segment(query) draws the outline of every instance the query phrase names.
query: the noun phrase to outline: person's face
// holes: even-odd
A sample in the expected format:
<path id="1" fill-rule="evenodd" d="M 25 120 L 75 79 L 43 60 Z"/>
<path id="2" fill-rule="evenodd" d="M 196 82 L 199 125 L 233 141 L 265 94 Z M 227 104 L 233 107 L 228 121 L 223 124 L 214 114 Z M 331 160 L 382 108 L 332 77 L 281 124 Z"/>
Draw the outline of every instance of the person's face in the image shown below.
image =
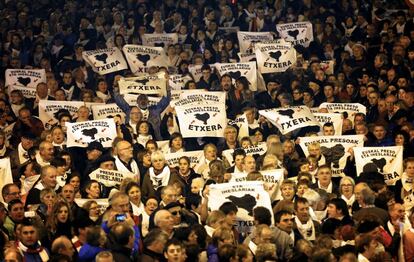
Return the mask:
<path id="1" fill-rule="evenodd" d="M 171 213 L 167 211 L 167 212 L 164 213 L 160 218 L 158 225 L 160 229 L 165 231 L 170 232 L 173 230 L 174 224 L 174 219 Z"/>
<path id="2" fill-rule="evenodd" d="M 79 191 L 80 182 L 80 178 L 76 176 L 74 177 L 69 181 L 70 185 L 72 185 L 75 191 L 75 192 Z"/>
<path id="3" fill-rule="evenodd" d="M 237 155 L 234 160 L 235 164 L 235 166 L 239 169 L 243 169 L 244 161 L 244 156 L 242 155 Z"/>
<path id="4" fill-rule="evenodd" d="M 20 233 L 20 241 L 26 246 L 33 246 L 38 240 L 37 230 L 32 226 L 22 226 Z"/>
<path id="5" fill-rule="evenodd" d="M 246 156 L 244 159 L 244 167 L 246 172 L 248 173 L 256 170 L 256 163 L 254 157 L 250 156 Z"/>
<path id="6" fill-rule="evenodd" d="M 71 84 L 72 80 L 72 75 L 68 73 L 65 73 L 63 77 L 63 80 L 64 84 L 68 85 Z"/>
<path id="7" fill-rule="evenodd" d="M 125 214 L 129 212 L 130 207 L 129 198 L 127 197 L 120 197 L 113 202 L 115 202 L 112 206 L 114 211 L 116 212 Z"/>
<path id="8" fill-rule="evenodd" d="M 351 181 L 345 180 L 341 186 L 341 188 L 342 194 L 346 195 L 354 193 L 353 192 L 353 183 L 352 185 Z"/>
<path id="9" fill-rule="evenodd" d="M 331 181 L 331 171 L 327 168 L 323 168 L 318 170 L 318 179 L 322 185 L 328 185 Z"/>
<path id="10" fill-rule="evenodd" d="M 334 93 L 334 88 L 331 86 L 325 86 L 324 89 L 324 93 L 327 98 L 329 98 L 333 97 Z"/>
<path id="11" fill-rule="evenodd" d="M 141 201 L 141 191 L 139 187 L 133 186 L 135 187 L 133 187 L 128 191 L 128 195 L 130 199 L 131 202 L 136 203 L 140 203 Z"/>
<path id="12" fill-rule="evenodd" d="M 98 183 L 92 183 L 86 191 L 88 195 L 88 198 L 93 199 L 98 199 L 100 195 L 100 187 Z"/>
<path id="13" fill-rule="evenodd" d="M 22 221 L 24 218 L 24 208 L 23 204 L 19 203 L 18 203 L 14 205 L 13 206 L 9 212 L 10 219 L 11 217 L 13 221 L 18 222 Z"/>
<path id="14" fill-rule="evenodd" d="M 92 217 L 98 217 L 100 214 L 99 208 L 98 204 L 94 203 L 93 202 L 90 206 L 89 211 L 89 216 Z"/>
<path id="15" fill-rule="evenodd" d="M 174 223 L 174 225 L 179 225 L 181 222 L 181 207 L 173 207 L 175 208 L 171 208 L 167 211 L 169 211 L 173 217 Z"/>
<path id="16" fill-rule="evenodd" d="M 152 166 L 155 168 L 153 169 L 160 170 L 165 166 L 165 159 L 161 158 L 154 158 L 156 159 L 152 159 Z"/>
<path id="17" fill-rule="evenodd" d="M 384 139 L 384 138 L 386 134 L 386 132 L 383 126 L 375 126 L 374 129 L 373 133 L 375 137 L 379 140 Z"/>
<path id="18" fill-rule="evenodd" d="M 378 104 L 378 100 L 379 98 L 377 93 L 370 93 L 368 96 L 368 100 L 370 105 L 373 106 Z"/>
<path id="19" fill-rule="evenodd" d="M 53 189 L 56 187 L 57 181 L 56 182 L 57 170 L 54 168 L 48 168 L 45 172 L 45 174 L 42 180 L 43 184 L 48 188 L 52 188 Z"/>
<path id="20" fill-rule="evenodd" d="M 88 119 L 89 115 L 89 109 L 86 107 L 81 107 L 78 111 L 78 117 L 82 119 Z"/>
<path id="21" fill-rule="evenodd" d="M 229 142 L 235 142 L 237 137 L 236 138 L 237 134 L 237 131 L 231 128 L 232 129 L 227 129 L 225 132 L 225 139 Z"/>
<path id="22" fill-rule="evenodd" d="M 407 162 L 405 170 L 405 173 L 408 175 L 406 176 L 413 177 L 414 177 L 414 162 L 410 161 L 411 162 Z"/>
<path id="23" fill-rule="evenodd" d="M 23 97 L 16 92 L 13 92 L 11 95 L 10 99 L 12 104 L 18 104 L 18 105 L 22 103 L 23 101 Z"/>
<path id="24" fill-rule="evenodd" d="M 223 77 L 221 80 L 221 86 L 223 91 L 229 91 L 232 85 L 232 79 L 229 77 Z"/>
<path id="25" fill-rule="evenodd" d="M 55 199 L 56 199 L 55 195 L 51 193 L 49 193 L 45 195 L 44 196 L 42 200 L 43 203 L 48 206 L 49 205 L 53 205 L 55 203 Z"/>
<path id="26" fill-rule="evenodd" d="M 62 190 L 62 196 L 66 199 L 68 203 L 72 203 L 74 199 L 75 194 L 75 190 L 73 186 L 69 184 L 70 185 L 65 185 Z"/>
<path id="27" fill-rule="evenodd" d="M 177 137 L 173 139 L 171 145 L 174 150 L 178 150 L 182 148 L 182 142 L 183 142 L 181 137 Z"/>
<path id="28" fill-rule="evenodd" d="M 144 123 L 141 123 L 138 129 L 138 133 L 143 135 L 147 135 L 149 131 L 149 127 L 147 123 L 143 122 Z"/>
<path id="29" fill-rule="evenodd" d="M 210 161 L 216 159 L 217 155 L 217 150 L 215 148 L 211 147 L 207 147 L 204 153 L 206 159 Z"/>
<path id="30" fill-rule="evenodd" d="M 30 125 L 31 118 L 31 114 L 29 110 L 22 110 L 21 112 L 20 110 L 19 118 L 24 124 L 28 125 L 28 124 Z"/>
<path id="31" fill-rule="evenodd" d="M 179 170 L 181 174 L 186 174 L 189 170 L 190 166 L 187 160 L 186 159 L 182 159 L 180 160 L 179 161 Z"/>
<path id="32" fill-rule="evenodd" d="M 168 190 L 167 188 L 162 196 L 162 199 L 165 204 L 165 205 L 169 205 L 168 204 L 176 201 L 177 199 L 177 193 L 174 189 L 170 188 Z"/>
<path id="33" fill-rule="evenodd" d="M 308 152 L 309 150 L 309 155 L 315 157 L 319 157 L 321 153 L 320 151 L 320 147 L 316 146 L 310 146 Z"/>
<path id="34" fill-rule="evenodd" d="M 128 161 L 132 159 L 133 157 L 133 149 L 132 145 L 129 142 L 125 141 L 121 141 L 123 142 L 119 142 L 118 147 L 117 153 L 120 158 Z"/>
<path id="35" fill-rule="evenodd" d="M 152 214 L 153 211 L 158 208 L 158 204 L 157 200 L 153 199 L 149 199 L 149 201 L 148 199 L 145 206 L 145 210 L 148 214 Z"/>
<path id="36" fill-rule="evenodd" d="M 309 213 L 309 204 L 307 203 L 303 203 L 299 202 L 297 205 L 296 215 L 301 222 L 304 223 L 308 221 L 310 216 Z"/>
<path id="37" fill-rule="evenodd" d="M 106 162 L 102 162 L 99 166 L 99 168 L 105 169 L 108 170 L 115 170 L 115 165 L 114 161 L 104 161 Z"/>
<path id="38" fill-rule="evenodd" d="M 140 121 L 142 117 L 142 113 L 141 112 L 138 108 L 134 107 L 133 109 L 132 107 L 130 114 L 130 118 L 132 122 L 136 123 Z"/>
<path id="39" fill-rule="evenodd" d="M 335 131 L 333 126 L 324 126 L 323 128 L 323 132 L 324 136 L 331 136 L 335 135 Z"/>
<path id="40" fill-rule="evenodd" d="M 55 100 L 58 101 L 66 101 L 66 96 L 64 91 L 62 90 L 57 90 L 55 93 Z"/>
<path id="41" fill-rule="evenodd" d="M 21 261 L 18 256 L 17 251 L 15 252 L 8 252 L 6 255 L 5 253 L 4 262 L 17 262 Z"/>
<path id="42" fill-rule="evenodd" d="M 98 84 L 97 88 L 100 92 L 105 93 L 107 92 L 108 88 L 107 83 L 104 81 L 100 81 Z"/>
<path id="43" fill-rule="evenodd" d="M 16 199 L 20 199 L 20 190 L 18 186 L 14 185 L 9 187 L 9 191 L 8 193 L 5 197 L 5 202 L 8 203 L 12 200 Z"/>
<path id="44" fill-rule="evenodd" d="M 230 226 L 233 226 L 237 224 L 237 213 L 233 212 L 231 212 L 227 214 L 225 218 L 226 223 Z"/>
<path id="45" fill-rule="evenodd" d="M 283 199 L 288 200 L 292 200 L 295 194 L 295 193 L 294 189 L 292 185 L 284 185 L 283 187 L 282 185 L 281 191 Z"/>
<path id="46" fill-rule="evenodd" d="M 308 188 L 308 186 L 304 184 L 300 184 L 302 185 L 298 185 L 297 195 L 302 196 L 303 196 L 303 195 Z"/>
<path id="47" fill-rule="evenodd" d="M 168 262 L 178 262 L 182 261 L 183 253 L 182 247 L 179 245 L 169 245 L 166 252 L 164 252 L 164 255 Z"/>
<path id="48" fill-rule="evenodd" d="M 396 145 L 400 145 L 400 146 L 404 145 L 405 139 L 403 135 L 399 134 L 400 135 L 396 135 L 395 139 L 395 143 Z"/>
<path id="49" fill-rule="evenodd" d="M 399 220 L 399 222 L 404 222 L 405 218 L 405 212 L 404 208 L 401 204 L 397 203 L 398 204 L 394 204 L 394 208 L 393 209 L 391 213 L 390 211 L 390 215 L 391 219 L 395 220 Z"/>
<path id="50" fill-rule="evenodd" d="M 282 230 L 288 233 L 289 235 L 292 231 L 293 225 L 293 216 L 290 214 L 284 214 L 286 215 L 282 215 L 280 221 L 277 226 Z"/>
<path id="51" fill-rule="evenodd" d="M 61 223 L 66 223 L 68 219 L 69 213 L 68 208 L 66 206 L 62 206 L 58 211 L 57 216 L 57 220 Z"/>
<path id="52" fill-rule="evenodd" d="M 52 135 L 53 136 L 53 140 L 56 144 L 60 144 L 63 143 L 65 136 L 64 138 L 64 134 L 62 130 L 63 129 L 57 128 L 53 130 Z"/>
<path id="53" fill-rule="evenodd" d="M 365 187 L 363 185 L 359 184 L 357 185 L 356 185 L 354 190 L 355 192 L 355 198 L 360 205 L 363 201 L 361 191 L 362 193 L 362 191 Z"/>
<path id="54" fill-rule="evenodd" d="M 339 211 L 334 204 L 328 204 L 327 211 L 328 217 L 331 218 L 336 218 L 341 215 L 339 212 Z"/>

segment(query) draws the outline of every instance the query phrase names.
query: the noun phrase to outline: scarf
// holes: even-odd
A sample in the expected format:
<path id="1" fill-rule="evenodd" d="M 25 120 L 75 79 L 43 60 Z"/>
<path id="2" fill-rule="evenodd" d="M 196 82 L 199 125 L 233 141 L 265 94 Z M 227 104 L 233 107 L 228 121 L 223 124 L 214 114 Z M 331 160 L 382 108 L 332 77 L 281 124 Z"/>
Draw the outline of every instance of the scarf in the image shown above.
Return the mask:
<path id="1" fill-rule="evenodd" d="M 22 190 L 21 194 L 23 195 L 29 192 L 30 190 L 36 182 L 37 181 L 39 180 L 40 176 L 41 175 L 33 175 L 35 176 L 25 177 L 23 181 Z"/>
<path id="2" fill-rule="evenodd" d="M 50 162 L 47 162 L 43 160 L 39 153 L 37 153 L 35 157 L 36 158 L 36 162 L 42 167 L 48 165 L 50 165 Z"/>
<path id="3" fill-rule="evenodd" d="M 320 185 L 320 181 L 318 181 L 318 188 L 323 189 L 328 193 L 332 193 L 332 188 L 333 186 L 332 181 L 331 181 L 326 189 L 324 188 Z"/>
<path id="4" fill-rule="evenodd" d="M 133 203 L 130 200 L 131 207 L 132 205 L 133 214 L 134 216 L 138 216 L 142 214 L 143 212 L 144 214 L 144 207 L 143 203 L 139 203 L 141 204 L 138 206 Z"/>
<path id="5" fill-rule="evenodd" d="M 96 91 L 96 96 L 102 99 L 105 104 L 110 98 L 111 100 L 111 96 L 108 91 L 108 94 L 106 94 L 100 91 Z"/>
<path id="6" fill-rule="evenodd" d="M 38 247 L 34 248 L 27 247 L 22 243 L 19 241 L 17 241 L 16 244 L 17 249 L 18 249 L 23 257 L 25 257 L 25 254 L 23 253 L 32 254 L 38 254 L 40 257 L 42 262 L 43 261 L 49 261 L 49 256 L 47 252 L 41 245 L 39 241 L 36 243 L 38 244 L 34 245 Z"/>
<path id="7" fill-rule="evenodd" d="M 346 203 L 348 207 L 348 209 L 351 209 L 353 204 L 355 200 L 355 196 L 354 194 L 348 199 L 343 195 L 341 195 L 341 197 Z"/>
<path id="8" fill-rule="evenodd" d="M 4 144 L 3 146 L 0 150 L 0 156 L 3 157 L 5 155 L 7 148 Z"/>
<path id="9" fill-rule="evenodd" d="M 136 126 L 138 124 L 134 124 L 130 121 L 132 120 L 129 121 L 129 126 L 132 128 L 134 136 L 135 135 L 137 135 L 137 131 Z"/>
<path id="10" fill-rule="evenodd" d="M 149 170 L 150 179 L 152 183 L 153 187 L 156 191 L 161 187 L 167 186 L 170 178 L 170 170 L 168 166 L 167 165 L 163 168 L 162 172 L 157 175 L 156 175 L 154 171 L 155 171 L 153 167 L 150 167 Z"/>
<path id="11" fill-rule="evenodd" d="M 130 171 L 119 158 L 117 155 L 115 158 L 115 163 L 117 171 L 121 171 L 131 173 L 131 172 L 135 175 L 139 177 L 140 174 L 138 166 L 135 160 L 131 160 L 131 165 L 130 163 L 131 169 Z"/>
<path id="12" fill-rule="evenodd" d="M 401 179 L 403 189 L 408 192 L 412 191 L 413 185 L 413 183 L 414 179 L 407 176 L 405 172 L 404 172 Z"/>
<path id="13" fill-rule="evenodd" d="M 149 109 L 147 108 L 145 109 L 140 109 L 142 114 L 142 120 L 146 121 L 147 119 L 148 121 L 149 115 Z"/>
<path id="14" fill-rule="evenodd" d="M 19 143 L 18 148 L 18 154 L 19 160 L 19 164 L 23 164 L 24 163 L 30 159 L 28 152 L 23 148 L 22 143 Z"/>
<path id="15" fill-rule="evenodd" d="M 65 92 L 66 99 L 69 101 L 73 99 L 72 98 L 75 87 L 74 85 L 70 86 L 63 85 L 61 89 Z"/>
<path id="16" fill-rule="evenodd" d="M 304 239 L 311 241 L 315 240 L 316 239 L 315 232 L 314 224 L 312 220 L 310 218 L 304 225 L 295 215 L 295 220 L 297 227 L 297 228 Z"/>

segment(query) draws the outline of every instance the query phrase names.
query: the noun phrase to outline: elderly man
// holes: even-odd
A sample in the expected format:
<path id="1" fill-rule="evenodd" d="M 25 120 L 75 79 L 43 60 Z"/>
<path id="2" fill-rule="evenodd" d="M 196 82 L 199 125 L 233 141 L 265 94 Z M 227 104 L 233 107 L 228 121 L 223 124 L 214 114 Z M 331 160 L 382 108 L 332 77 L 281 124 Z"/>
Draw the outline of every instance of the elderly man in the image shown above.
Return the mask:
<path id="1" fill-rule="evenodd" d="M 115 261 L 126 261 L 124 262 L 133 261 L 137 261 L 136 257 L 137 253 L 132 251 L 134 246 L 135 239 L 134 234 L 134 230 L 127 222 L 123 222 L 113 226 L 111 229 L 110 234 L 112 242 L 111 245 L 111 251 Z"/>
<path id="2" fill-rule="evenodd" d="M 155 214 L 154 219 L 154 223 L 156 227 L 157 227 L 164 232 L 169 236 L 172 236 L 173 231 L 174 227 L 174 220 L 172 214 L 167 210 L 160 210 Z"/>
<path id="3" fill-rule="evenodd" d="M 64 255 L 72 259 L 74 258 L 75 251 L 73 246 L 71 242 L 68 238 L 64 236 L 60 236 L 53 241 L 51 248 L 52 253 L 55 255 Z"/>
<path id="4" fill-rule="evenodd" d="M 37 137 L 33 134 L 28 132 L 25 132 L 21 134 L 20 141 L 19 140 L 17 145 L 13 151 L 10 156 L 11 165 L 13 177 L 17 178 L 18 176 L 19 168 L 25 163 L 30 160 L 30 157 L 28 153 L 28 150 L 32 148 Z"/>
<path id="5" fill-rule="evenodd" d="M 11 143 L 14 148 L 17 147 L 18 144 L 23 133 L 28 132 L 29 132 L 33 133 L 36 137 L 40 137 L 40 136 L 44 129 L 43 123 L 37 118 L 33 117 L 29 108 L 25 107 L 22 107 L 18 112 L 18 119 L 15 124 L 13 128 L 12 136 L 10 140 Z"/>
<path id="6" fill-rule="evenodd" d="M 43 167 L 42 166 L 40 178 L 35 184 L 31 190 L 29 191 L 26 202 L 26 206 L 30 205 L 39 204 L 41 203 L 40 196 L 40 191 L 47 188 L 55 190 L 57 185 L 57 179 L 56 181 L 57 173 L 57 169 L 51 165 L 47 165 Z"/>
<path id="7" fill-rule="evenodd" d="M 4 202 L 5 203 L 7 204 L 12 200 L 21 198 L 20 193 L 20 189 L 17 185 L 13 183 L 9 183 L 9 184 L 4 185 L 2 189 L 2 195 Z"/>
<path id="8" fill-rule="evenodd" d="M 53 159 L 54 155 L 54 148 L 53 144 L 47 141 L 44 141 L 40 143 L 39 147 L 39 151 L 36 155 L 36 162 L 42 167 L 49 165 L 50 165 L 50 161 Z"/>
<path id="9" fill-rule="evenodd" d="M 133 148 L 131 144 L 127 141 L 125 140 L 121 140 L 123 141 L 118 142 L 115 147 L 115 164 L 116 168 L 118 171 L 127 172 L 133 173 L 138 179 L 140 176 L 140 174 L 138 166 L 136 162 L 133 158 Z"/>

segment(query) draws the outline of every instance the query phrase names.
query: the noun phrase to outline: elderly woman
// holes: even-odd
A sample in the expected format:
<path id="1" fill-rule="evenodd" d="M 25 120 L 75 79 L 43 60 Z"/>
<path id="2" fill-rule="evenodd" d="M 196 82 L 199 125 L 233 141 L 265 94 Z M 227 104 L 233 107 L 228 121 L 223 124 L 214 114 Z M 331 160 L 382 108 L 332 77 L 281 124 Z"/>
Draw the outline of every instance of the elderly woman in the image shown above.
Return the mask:
<path id="1" fill-rule="evenodd" d="M 151 156 L 151 160 L 152 166 L 149 168 L 147 173 L 144 178 L 142 185 L 142 198 L 146 199 L 151 196 L 155 196 L 160 200 L 160 193 L 162 188 L 168 185 L 172 185 L 178 181 L 177 175 L 175 170 L 169 168 L 166 162 L 164 155 L 161 151 L 157 150 L 157 151 L 153 152 Z"/>
<path id="2" fill-rule="evenodd" d="M 355 200 L 354 190 L 355 184 L 354 180 L 350 177 L 348 176 L 344 176 L 340 181 L 339 190 L 340 196 L 346 203 L 348 207 L 350 214 L 352 210 L 352 206 Z"/>

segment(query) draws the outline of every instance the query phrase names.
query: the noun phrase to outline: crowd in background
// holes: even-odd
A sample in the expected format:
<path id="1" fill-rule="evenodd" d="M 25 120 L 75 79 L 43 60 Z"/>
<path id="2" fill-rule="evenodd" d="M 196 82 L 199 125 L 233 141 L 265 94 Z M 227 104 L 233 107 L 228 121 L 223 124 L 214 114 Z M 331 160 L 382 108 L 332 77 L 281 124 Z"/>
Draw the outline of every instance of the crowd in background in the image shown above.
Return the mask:
<path id="1" fill-rule="evenodd" d="M 414 13 L 403 1 L 327 0 L 264 0 L 260 1 L 220 0 L 93 0 L 89 1 L 39 0 L 0 0 L 0 158 L 10 158 L 13 183 L 1 185 L 3 201 L 0 206 L 0 257 L 6 261 L 308 261 L 414 261 L 414 213 L 412 209 L 414 178 L 414 88 L 412 81 L 414 70 Z M 171 95 L 169 86 L 159 105 L 149 106 L 148 95 L 140 95 L 135 106 L 128 106 L 119 92 L 118 79 L 132 75 L 129 69 L 101 76 L 93 72 L 83 59 L 82 51 L 111 47 L 122 47 L 126 44 L 142 45 L 142 35 L 152 33 L 178 33 L 178 43 L 166 47 L 168 67 L 151 67 L 148 73 L 165 72 L 166 77 L 171 74 L 190 75 L 189 65 L 203 65 L 201 79 L 187 81 L 185 88 L 226 92 L 226 113 L 231 120 L 245 113 L 249 127 L 249 136 L 238 137 L 238 126 L 225 126 L 224 137 L 183 138 L 174 109 L 168 106 Z M 404 148 L 404 173 L 394 186 L 387 185 L 378 170 L 365 170 L 363 175 L 357 176 L 353 151 L 347 160 L 347 169 L 341 177 L 333 177 L 330 162 L 325 160 L 318 143 L 310 145 L 308 158 L 301 149 L 295 133 L 282 135 L 278 129 L 258 114 L 258 110 L 303 105 L 314 108 L 323 103 L 360 103 L 367 108 L 366 114 L 358 113 L 352 120 L 344 116 L 341 135 L 335 132 L 333 122 L 320 127 L 324 136 L 363 134 L 365 147 L 400 146 Z M 237 34 L 224 28 L 238 27 L 240 31 L 271 32 L 277 38 L 276 24 L 310 20 L 313 26 L 314 40 L 307 48 L 295 46 L 301 62 L 282 73 L 263 74 L 266 90 L 254 92 L 249 89 L 249 80 L 242 76 L 233 83 L 230 75 L 219 76 L 208 64 L 239 62 Z M 56 114 L 59 123 L 48 130 L 39 118 L 39 100 L 117 103 L 127 118 L 115 117 L 118 135 L 110 149 L 92 141 L 86 148 L 66 147 L 66 123 L 92 120 L 88 106 L 80 107 L 75 117 L 63 110 Z M 284 179 L 280 186 L 280 196 L 270 195 L 273 210 L 258 206 L 253 211 L 254 224 L 250 234 L 239 232 L 235 225 L 238 208 L 233 202 L 226 202 L 216 211 L 208 207 L 209 185 L 229 182 L 233 173 L 246 173 L 248 181 L 263 181 L 262 170 L 284 169 Z M 6 69 L 41 69 L 46 69 L 47 82 L 36 84 L 36 98 L 25 98 L 20 90 L 9 91 L 4 78 Z M 168 139 L 168 153 L 203 150 L 205 162 L 195 170 L 191 168 L 189 157 L 181 157 L 177 167 L 169 167 L 157 142 Z M 135 173 L 135 179 L 127 179 L 114 189 L 90 179 L 89 174 L 98 168 Z M 263 156 L 246 155 L 244 148 L 266 142 L 267 150 Z M 327 74 L 320 63 L 327 60 L 335 60 L 333 74 Z M 225 149 L 234 149 L 232 164 L 221 154 Z M 108 199 L 109 207 L 102 211 L 100 199 Z M 2 130 L 13 124 L 11 136 Z M 87 199 L 80 207 L 75 199 Z"/>

